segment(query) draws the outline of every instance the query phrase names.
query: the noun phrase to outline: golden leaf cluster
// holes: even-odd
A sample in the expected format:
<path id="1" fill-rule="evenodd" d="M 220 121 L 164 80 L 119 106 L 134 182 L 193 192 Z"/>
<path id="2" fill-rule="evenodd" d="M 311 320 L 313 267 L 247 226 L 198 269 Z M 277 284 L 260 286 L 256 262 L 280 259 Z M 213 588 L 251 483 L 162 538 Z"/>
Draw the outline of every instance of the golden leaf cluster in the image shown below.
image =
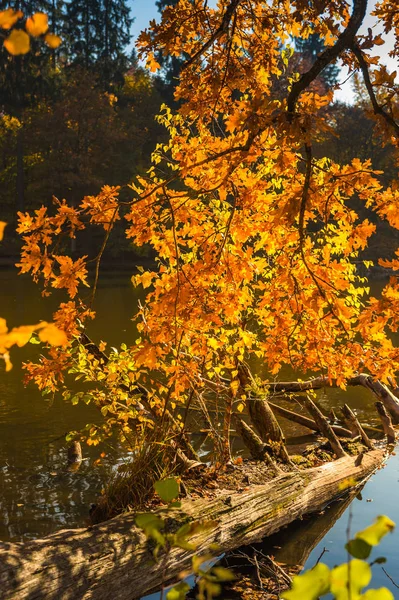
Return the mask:
<path id="1" fill-rule="evenodd" d="M 30 50 L 30 36 L 36 38 L 43 37 L 44 41 L 50 48 L 54 49 L 58 48 L 61 43 L 61 39 L 58 35 L 48 32 L 48 15 L 39 11 L 26 19 L 25 30 L 20 28 L 13 28 L 24 16 L 22 11 L 9 8 L 0 12 L 0 29 L 8 30 L 13 29 L 4 41 L 4 46 L 9 53 L 14 56 L 27 54 Z"/>

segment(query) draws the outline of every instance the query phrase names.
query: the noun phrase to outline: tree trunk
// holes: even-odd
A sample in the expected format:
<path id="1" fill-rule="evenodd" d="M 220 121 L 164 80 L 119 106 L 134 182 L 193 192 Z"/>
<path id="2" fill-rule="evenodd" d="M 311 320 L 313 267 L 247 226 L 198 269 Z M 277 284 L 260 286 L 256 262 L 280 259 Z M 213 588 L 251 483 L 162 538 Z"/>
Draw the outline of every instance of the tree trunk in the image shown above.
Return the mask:
<path id="1" fill-rule="evenodd" d="M 154 562 L 145 535 L 135 527 L 134 514 L 126 514 L 99 525 L 83 529 L 61 531 L 42 539 L 25 543 L 0 543 L 0 586 L 2 600 L 109 600 L 133 600 L 173 579 L 184 569 L 190 569 L 193 552 L 173 547 L 165 562 L 160 555 L 158 562 Z M 340 484 L 353 478 L 359 483 L 380 466 L 386 456 L 384 450 L 378 449 L 364 454 L 360 463 L 351 455 L 316 468 L 282 474 L 265 484 L 253 486 L 249 491 L 239 493 L 223 490 L 216 497 L 182 501 L 182 512 L 194 520 L 201 519 L 215 521 L 215 528 L 197 533 L 191 540 L 197 545 L 196 555 L 204 553 L 216 542 L 223 552 L 259 540 L 304 515 L 320 510 L 328 503 L 342 495 Z"/>

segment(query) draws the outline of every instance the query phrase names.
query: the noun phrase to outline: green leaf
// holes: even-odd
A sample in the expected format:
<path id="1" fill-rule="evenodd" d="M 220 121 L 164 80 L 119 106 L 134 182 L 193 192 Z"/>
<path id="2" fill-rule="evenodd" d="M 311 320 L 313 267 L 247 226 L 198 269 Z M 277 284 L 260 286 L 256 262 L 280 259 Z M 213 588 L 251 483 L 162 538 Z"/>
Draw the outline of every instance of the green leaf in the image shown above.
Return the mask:
<path id="1" fill-rule="evenodd" d="M 165 525 L 164 521 L 157 516 L 151 513 L 138 513 L 135 519 L 136 525 L 142 529 L 147 537 L 152 539 L 160 546 L 164 546 L 166 542 L 164 537 L 160 531 Z"/>
<path id="2" fill-rule="evenodd" d="M 282 593 L 281 598 L 287 600 L 317 600 L 321 595 L 325 594 L 329 591 L 330 581 L 330 569 L 324 563 L 319 563 L 312 569 L 300 575 L 294 577 L 293 580 L 291 589 Z"/>
<path id="3" fill-rule="evenodd" d="M 335 596 L 337 600 L 359 600 L 361 590 L 370 583 L 372 573 L 369 564 L 361 560 L 354 559 L 348 562 L 334 568 L 331 572 L 331 579 L 330 590 Z"/>
<path id="4" fill-rule="evenodd" d="M 387 562 L 387 561 L 386 557 L 376 557 L 378 558 L 374 559 L 373 564 L 383 564 Z"/>
<path id="5" fill-rule="evenodd" d="M 355 539 L 351 540 L 345 545 L 345 549 L 355 558 L 364 559 L 368 558 L 371 552 L 372 548 L 370 545 L 363 540 L 359 538 L 360 539 Z"/>
<path id="6" fill-rule="evenodd" d="M 232 581 L 236 579 L 236 578 L 233 572 L 229 569 L 221 567 L 214 567 L 212 570 L 212 574 L 216 575 L 218 581 L 222 582 L 227 581 Z"/>
<path id="7" fill-rule="evenodd" d="M 394 600 L 394 597 L 392 593 L 388 589 L 384 587 L 385 588 L 373 589 L 367 590 L 361 597 L 362 600 Z"/>
<path id="8" fill-rule="evenodd" d="M 395 526 L 395 523 L 385 515 L 381 515 L 377 517 L 374 523 L 365 529 L 357 533 L 355 536 L 356 539 L 360 539 L 362 540 L 371 546 L 375 546 L 379 544 L 381 540 L 387 533 L 392 532 Z"/>
<path id="9" fill-rule="evenodd" d="M 137 513 L 135 520 L 137 526 L 142 529 L 145 530 L 149 528 L 154 529 L 154 528 L 159 530 L 164 528 L 164 521 L 154 514 L 150 513 Z"/>
<path id="10" fill-rule="evenodd" d="M 171 477 L 157 482 L 154 485 L 155 490 L 162 500 L 167 503 L 173 500 L 178 497 L 179 493 L 179 486 L 175 478 Z"/>
<path id="11" fill-rule="evenodd" d="M 181 582 L 169 590 L 166 595 L 166 600 L 182 600 L 186 597 L 186 593 L 190 590 L 190 586 L 185 582 Z"/>

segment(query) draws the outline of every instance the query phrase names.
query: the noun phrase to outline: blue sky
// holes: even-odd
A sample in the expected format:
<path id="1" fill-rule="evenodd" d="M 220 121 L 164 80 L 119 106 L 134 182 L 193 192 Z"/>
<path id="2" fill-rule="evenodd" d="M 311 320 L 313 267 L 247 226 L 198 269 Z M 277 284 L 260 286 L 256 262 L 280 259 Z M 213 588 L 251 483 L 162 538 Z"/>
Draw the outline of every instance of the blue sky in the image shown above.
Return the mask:
<path id="1" fill-rule="evenodd" d="M 155 0 L 130 0 L 129 3 L 131 7 L 131 13 L 135 20 L 132 27 L 133 41 L 136 40 L 139 33 L 148 26 L 150 20 L 155 18 L 157 21 L 160 17 L 155 4 Z M 390 58 L 387 54 L 393 45 L 393 36 L 382 36 L 386 40 L 386 44 L 377 48 L 375 53 L 379 55 L 382 63 L 387 65 L 389 71 L 398 70 L 399 74 L 399 67 L 398 60 Z M 335 98 L 345 102 L 352 102 L 353 94 L 350 80 L 343 85 L 341 90 L 335 94 Z M 383 33 L 382 29 L 372 18 L 367 18 L 364 23 L 361 32 L 367 33 L 367 27 L 372 27 L 375 34 L 379 33 Z M 347 77 L 346 71 L 342 70 L 340 79 L 343 83 Z M 369 12 L 375 4 L 375 0 L 369 0 Z"/>

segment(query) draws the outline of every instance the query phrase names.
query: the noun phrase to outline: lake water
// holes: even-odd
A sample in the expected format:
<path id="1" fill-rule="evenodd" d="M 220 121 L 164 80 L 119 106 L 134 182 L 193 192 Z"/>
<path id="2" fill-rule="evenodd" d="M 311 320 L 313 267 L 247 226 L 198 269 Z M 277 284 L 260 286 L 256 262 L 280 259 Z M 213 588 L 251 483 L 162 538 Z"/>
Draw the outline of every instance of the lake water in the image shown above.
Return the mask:
<path id="1" fill-rule="evenodd" d="M 28 345 L 24 348 L 12 350 L 13 370 L 7 375 L 0 364 L 0 539 L 18 541 L 41 537 L 64 527 L 78 527 L 87 524 L 90 504 L 95 501 L 116 462 L 123 460 L 123 450 L 109 442 L 103 449 L 83 447 L 84 462 L 76 473 L 68 473 L 65 434 L 70 430 L 76 430 L 99 419 L 96 409 L 82 404 L 72 407 L 56 397 L 52 403 L 46 402 L 32 384 L 26 389 L 22 383 L 23 373 L 21 363 L 39 352 L 38 346 Z M 110 346 L 133 342 L 136 335 L 135 326 L 131 319 L 137 308 L 137 293 L 131 284 L 129 273 L 116 274 L 101 278 L 94 308 L 97 312 L 97 319 L 89 328 L 89 334 L 97 341 L 106 340 Z M 15 271 L 0 271 L 0 316 L 5 317 L 9 326 L 34 323 L 41 319 L 50 320 L 52 311 L 62 297 L 58 294 L 46 300 L 41 297 L 39 288 L 26 277 L 18 277 Z M 379 514 L 386 514 L 399 524 L 399 456 L 393 456 L 385 467 L 377 472 L 366 485 L 362 493 L 362 500 L 355 500 L 351 506 L 352 516 L 351 529 L 352 533 L 365 527 Z M 356 410 L 362 422 L 377 423 L 372 396 L 364 388 L 350 388 L 345 392 L 335 389 L 320 393 L 319 402 L 325 410 L 347 403 Z M 324 562 L 333 565 L 346 560 L 346 553 L 343 548 L 348 522 L 348 509 L 338 520 L 309 556 L 307 566 L 313 566 L 325 546 Z M 285 530 L 280 542 L 266 541 L 264 547 L 277 556 L 277 550 L 269 544 L 282 545 L 281 560 L 285 560 L 292 549 L 299 546 L 310 527 L 310 521 L 305 521 Z M 388 563 L 384 567 L 399 585 L 399 533 L 388 536 L 374 554 L 388 557 Z M 307 431 L 283 420 L 282 425 L 290 441 L 295 442 Z M 395 593 L 396 589 L 383 572 L 380 565 L 375 565 L 375 586 L 387 585 Z M 322 517 L 325 529 L 336 519 L 336 507 L 329 514 L 328 510 Z M 100 468 L 93 465 L 102 449 L 107 453 L 107 459 Z"/>

